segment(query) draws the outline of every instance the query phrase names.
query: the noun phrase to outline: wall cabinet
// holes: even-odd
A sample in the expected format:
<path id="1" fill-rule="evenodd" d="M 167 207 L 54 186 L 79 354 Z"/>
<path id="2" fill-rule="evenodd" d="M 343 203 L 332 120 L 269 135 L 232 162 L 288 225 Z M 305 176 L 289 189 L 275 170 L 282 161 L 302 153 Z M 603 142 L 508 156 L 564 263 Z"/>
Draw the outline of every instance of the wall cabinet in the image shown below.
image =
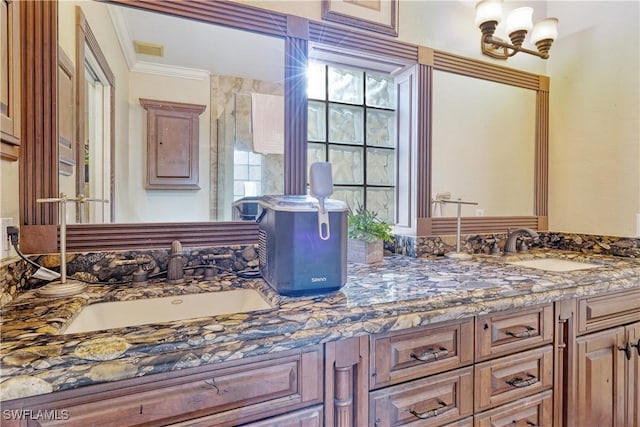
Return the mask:
<path id="1" fill-rule="evenodd" d="M 147 112 L 147 170 L 146 189 L 199 189 L 199 116 L 207 106 L 201 105 L 146 99 L 140 99 L 141 104 Z"/>
<path id="2" fill-rule="evenodd" d="M 0 90 L 0 133 L 1 147 L 0 154 L 3 159 L 18 160 L 18 149 L 20 142 L 20 13 L 20 5 L 18 1 L 12 0 L 0 0 Z"/>

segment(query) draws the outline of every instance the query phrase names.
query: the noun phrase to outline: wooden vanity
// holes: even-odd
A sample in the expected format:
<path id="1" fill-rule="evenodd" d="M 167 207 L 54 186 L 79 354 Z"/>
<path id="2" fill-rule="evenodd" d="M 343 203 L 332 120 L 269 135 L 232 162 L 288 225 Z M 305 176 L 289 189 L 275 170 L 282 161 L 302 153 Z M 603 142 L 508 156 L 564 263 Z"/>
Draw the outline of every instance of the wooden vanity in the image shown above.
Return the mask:
<path id="1" fill-rule="evenodd" d="M 587 273 L 540 274 L 539 279 L 530 279 L 528 270 L 513 266 L 497 268 L 495 262 L 483 261 L 457 264 L 453 261 L 410 260 L 400 257 L 385 261 L 385 268 L 352 267 L 350 274 L 362 278 L 362 284 L 348 284 L 339 294 L 312 299 L 282 298 L 278 311 L 217 319 L 227 330 L 212 339 L 220 347 L 205 347 L 196 340 L 207 331 L 193 333 L 170 350 L 168 342 L 147 343 L 145 347 L 132 347 L 114 360 L 86 361 L 68 368 L 66 390 L 3 401 L 3 425 L 82 425 L 287 426 L 539 426 L 640 425 L 640 286 L 640 265 L 634 260 L 623 267 L 606 267 Z M 389 288 L 393 282 L 398 288 L 411 269 L 421 272 L 427 297 L 394 302 Z M 468 277 L 474 271 L 476 283 L 447 293 L 446 286 L 429 288 L 428 280 L 438 274 L 448 277 Z M 121 370 L 124 378 L 127 364 L 135 371 L 129 378 L 101 383 L 100 374 Z M 359 305 L 356 294 L 365 302 L 367 290 L 378 299 L 387 291 L 388 300 L 382 304 Z M 51 335 L 52 341 L 66 339 L 69 348 L 84 335 Z M 114 336 L 141 335 L 134 328 L 113 331 Z M 276 332 L 267 328 L 279 317 L 286 319 Z M 512 280 L 510 284 L 487 287 L 490 280 Z M 144 359 L 147 364 L 136 371 L 133 365 Z M 251 334 L 253 340 L 242 342 L 242 333 Z M 406 282 L 407 289 L 415 289 L 415 282 Z M 238 320 L 238 336 L 232 321 Z M 214 359 L 224 352 L 224 361 Z M 182 368 L 171 368 L 177 360 Z M 379 277 L 396 277 L 386 282 Z"/>

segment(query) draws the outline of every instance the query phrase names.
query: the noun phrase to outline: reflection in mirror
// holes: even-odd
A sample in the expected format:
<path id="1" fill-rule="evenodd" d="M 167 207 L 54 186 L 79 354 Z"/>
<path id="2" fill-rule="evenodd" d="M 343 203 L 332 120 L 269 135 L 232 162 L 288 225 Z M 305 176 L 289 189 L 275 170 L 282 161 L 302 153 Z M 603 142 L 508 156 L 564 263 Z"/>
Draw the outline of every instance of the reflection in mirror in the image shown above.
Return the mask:
<path id="1" fill-rule="evenodd" d="M 534 191 L 536 100 L 536 91 L 435 70 L 433 74 L 433 94 L 432 203 L 432 216 L 455 217 L 458 205 L 437 202 L 438 198 L 447 198 L 478 202 L 478 206 L 462 206 L 462 216 L 530 216 L 534 214 Z"/>
<path id="2" fill-rule="evenodd" d="M 114 111 L 113 196 L 109 203 L 114 206 L 112 219 L 96 211 L 100 206 L 85 208 L 84 221 L 93 223 L 172 222 L 251 219 L 242 214 L 243 204 L 239 199 L 271 193 L 284 193 L 284 43 L 281 39 L 141 10 L 85 0 L 59 2 L 59 45 L 70 59 L 76 58 L 76 6 L 81 9 L 115 78 Z M 200 117 L 198 135 L 198 189 L 172 190 L 145 190 L 147 155 L 147 134 L 146 113 L 139 98 L 204 105 L 206 109 Z M 76 142 L 78 147 L 89 146 L 86 191 L 99 192 L 95 187 L 105 187 L 110 181 L 108 174 L 99 174 L 100 170 L 108 171 L 108 154 L 96 155 L 106 149 L 86 138 Z M 64 180 L 69 181 L 84 180 L 78 163 Z M 99 74 L 88 69 L 85 75 L 100 85 Z M 108 107 L 107 101 L 94 98 L 89 105 Z M 87 136 L 108 132 L 105 126 L 97 126 Z M 61 187 L 70 196 L 76 195 L 61 178 Z M 84 58 L 85 66 L 90 67 L 91 60 L 88 56 Z M 72 220 L 83 217 L 74 213 Z"/>

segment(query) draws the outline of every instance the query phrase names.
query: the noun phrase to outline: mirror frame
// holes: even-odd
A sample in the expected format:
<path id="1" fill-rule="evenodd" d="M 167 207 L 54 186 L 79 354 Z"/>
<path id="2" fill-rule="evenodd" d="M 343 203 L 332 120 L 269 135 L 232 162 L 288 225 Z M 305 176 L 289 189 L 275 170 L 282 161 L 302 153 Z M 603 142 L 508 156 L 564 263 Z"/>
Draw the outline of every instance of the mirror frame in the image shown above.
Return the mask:
<path id="1" fill-rule="evenodd" d="M 159 2 L 152 0 L 102 0 L 105 2 L 178 16 L 282 38 L 285 44 L 285 194 L 306 194 L 306 145 L 307 125 L 306 70 L 310 42 L 393 58 L 409 64 L 417 64 L 418 105 L 417 114 L 417 165 L 414 184 L 418 195 L 411 214 L 417 223 L 416 236 L 451 234 L 455 229 L 455 218 L 431 218 L 431 107 L 432 69 L 438 69 L 536 90 L 536 166 L 534 215 L 523 217 L 478 217 L 465 219 L 462 229 L 463 233 L 504 232 L 509 227 L 525 226 L 540 230 L 547 228 L 548 101 L 549 81 L 547 77 L 511 69 L 396 40 L 385 36 L 221 0 L 213 2 Z M 50 253 L 59 251 L 58 216 L 56 206 L 35 203 L 37 198 L 58 196 L 57 108 L 57 0 L 48 2 L 20 2 L 22 18 L 21 43 L 34 49 L 22 49 L 22 64 L 25 70 L 33 70 L 32 74 L 22 79 L 22 131 L 25 136 L 20 153 L 20 195 L 21 249 L 27 253 Z M 99 224 L 70 225 L 67 229 L 67 249 L 72 252 L 156 248 L 169 248 L 172 240 L 180 240 L 185 247 L 199 247 L 258 243 L 258 225 L 252 222 L 194 222 L 185 223 Z"/>

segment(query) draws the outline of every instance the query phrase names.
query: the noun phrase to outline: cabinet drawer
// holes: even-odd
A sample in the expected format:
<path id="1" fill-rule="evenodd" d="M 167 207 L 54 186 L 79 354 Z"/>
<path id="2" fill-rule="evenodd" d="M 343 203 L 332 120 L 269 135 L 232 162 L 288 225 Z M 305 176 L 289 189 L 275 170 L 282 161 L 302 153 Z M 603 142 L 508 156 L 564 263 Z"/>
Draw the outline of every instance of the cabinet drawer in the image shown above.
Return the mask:
<path id="1" fill-rule="evenodd" d="M 374 389 L 393 384 L 460 367 L 473 361 L 473 319 L 470 319 L 444 326 L 416 328 L 408 331 L 388 333 L 374 336 L 371 340 L 371 375 L 370 388 Z"/>
<path id="2" fill-rule="evenodd" d="M 494 357 L 513 353 L 545 344 L 553 342 L 553 305 L 547 305 L 531 309 L 479 316 L 476 323 L 476 360 L 484 360 Z"/>
<path id="3" fill-rule="evenodd" d="M 541 348 L 530 350 L 523 353 L 504 357 L 475 365 L 475 410 L 480 411 L 485 410 L 552 387 L 553 373 L 553 348 L 550 344 Z"/>
<path id="4" fill-rule="evenodd" d="M 598 296 L 582 298 L 578 300 L 578 333 L 586 333 L 620 325 L 640 320 L 640 290 L 633 290 Z"/>
<path id="5" fill-rule="evenodd" d="M 547 391 L 542 393 L 513 402 L 485 412 L 476 416 L 475 419 L 474 427 L 497 427 L 508 426 L 512 427 L 519 426 L 527 427 L 531 426 L 548 427 L 552 427 L 552 391 Z"/>
<path id="6" fill-rule="evenodd" d="M 162 425 L 178 423 L 183 420 L 198 420 L 184 422 L 184 425 L 232 426 L 283 413 L 322 402 L 322 353 L 319 346 L 305 351 L 287 352 L 285 356 L 271 356 L 247 359 L 220 369 L 206 369 L 201 372 L 122 388 L 106 392 L 95 393 L 38 406 L 32 409 L 44 409 L 53 408 L 67 411 L 69 417 L 64 426 L 84 426 L 97 424 L 101 426 L 146 425 Z"/>
<path id="7" fill-rule="evenodd" d="M 269 419 L 247 424 L 243 427 L 322 427 L 323 423 L 323 410 L 322 406 L 317 406 L 315 407 L 309 408 L 297 411 L 287 414 L 270 418 Z"/>
<path id="8" fill-rule="evenodd" d="M 369 405 L 369 425 L 377 427 L 406 426 L 438 426 L 458 420 L 473 413 L 473 374 L 472 367 L 468 367 L 376 391 L 370 392 Z"/>

